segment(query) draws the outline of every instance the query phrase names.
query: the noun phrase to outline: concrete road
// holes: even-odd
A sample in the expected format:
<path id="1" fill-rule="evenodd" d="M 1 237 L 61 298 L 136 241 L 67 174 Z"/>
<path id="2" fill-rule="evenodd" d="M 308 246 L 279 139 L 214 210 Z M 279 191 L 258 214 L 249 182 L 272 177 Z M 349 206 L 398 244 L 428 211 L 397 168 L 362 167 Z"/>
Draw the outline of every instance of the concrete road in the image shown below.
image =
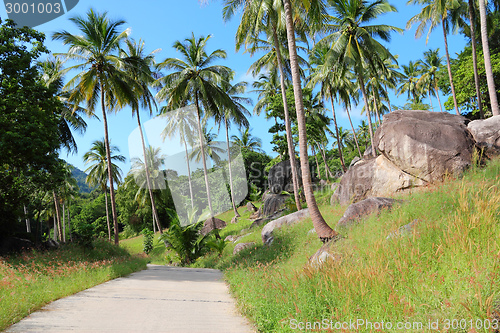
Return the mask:
<path id="1" fill-rule="evenodd" d="M 191 333 L 202 332 L 227 333 L 254 332 L 246 320 L 237 313 L 234 302 L 230 296 L 226 285 L 222 280 L 222 274 L 219 270 L 182 268 L 152 265 L 148 265 L 148 269 L 122 278 L 116 279 L 65 298 L 53 302 L 9 328 L 5 332 L 140 332 L 187 332 Z"/>

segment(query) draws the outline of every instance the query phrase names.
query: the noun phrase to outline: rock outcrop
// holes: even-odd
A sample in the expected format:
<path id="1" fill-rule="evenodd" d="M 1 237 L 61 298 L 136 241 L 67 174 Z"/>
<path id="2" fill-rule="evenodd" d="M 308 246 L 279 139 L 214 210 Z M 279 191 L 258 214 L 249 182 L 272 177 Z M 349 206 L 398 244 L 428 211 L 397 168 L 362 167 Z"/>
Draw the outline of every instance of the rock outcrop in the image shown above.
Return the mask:
<path id="1" fill-rule="evenodd" d="M 233 255 L 235 255 L 239 252 L 245 249 L 248 249 L 254 247 L 256 243 L 255 242 L 252 242 L 248 243 L 240 243 L 235 246 L 233 251 Z"/>
<path id="2" fill-rule="evenodd" d="M 291 165 L 289 160 L 285 160 L 275 165 L 269 170 L 268 179 L 269 187 L 269 191 L 274 194 L 281 194 L 283 190 L 293 194 L 293 183 L 292 176 Z M 297 160 L 296 163 L 299 179 L 299 186 L 302 186 L 301 179 L 300 165 Z"/>
<path id="3" fill-rule="evenodd" d="M 283 216 L 266 224 L 263 228 L 261 234 L 262 239 L 263 243 L 268 245 L 272 242 L 274 230 L 278 229 L 285 225 L 292 225 L 300 221 L 309 216 L 309 209 L 303 209 L 302 210 Z"/>
<path id="4" fill-rule="evenodd" d="M 362 218 L 376 212 L 378 213 L 383 209 L 391 208 L 395 201 L 395 200 L 390 198 L 376 197 L 371 197 L 361 201 L 351 204 L 346 210 L 344 214 L 339 221 L 337 225 L 340 226 L 349 226 L 356 223 Z"/>
<path id="5" fill-rule="evenodd" d="M 500 156 L 500 116 L 496 116 L 483 120 L 475 120 L 469 123 L 467 127 L 471 133 L 476 142 L 476 146 L 480 149 L 482 149 L 485 155 L 490 158 L 496 156 Z"/>

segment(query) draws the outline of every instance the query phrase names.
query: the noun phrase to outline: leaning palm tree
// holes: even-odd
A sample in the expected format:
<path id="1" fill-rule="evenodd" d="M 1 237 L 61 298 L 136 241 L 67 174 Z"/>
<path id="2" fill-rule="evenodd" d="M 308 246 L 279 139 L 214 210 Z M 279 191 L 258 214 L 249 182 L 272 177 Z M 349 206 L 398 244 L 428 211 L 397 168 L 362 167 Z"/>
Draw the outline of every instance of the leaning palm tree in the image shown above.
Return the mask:
<path id="1" fill-rule="evenodd" d="M 100 98 L 104 128 L 104 136 L 108 165 L 108 176 L 111 180 L 113 173 L 111 159 L 106 111 L 113 109 L 117 110 L 134 101 L 134 88 L 135 84 L 121 69 L 123 65 L 122 59 L 117 54 L 122 40 L 128 36 L 129 29 L 119 33 L 119 28 L 126 22 L 119 20 L 114 22 L 108 18 L 106 12 L 101 14 L 95 12 L 91 9 L 85 17 L 74 17 L 70 19 L 77 27 L 82 35 L 73 34 L 67 31 L 53 33 L 53 39 L 62 41 L 64 45 L 69 45 L 69 51 L 63 55 L 69 60 L 73 60 L 79 63 L 62 71 L 63 74 L 69 71 L 74 70 L 81 71 L 66 84 L 66 88 L 71 91 L 68 101 L 77 105 L 84 102 L 89 113 L 93 114 Z M 113 223 L 116 231 L 118 230 L 118 223 L 113 182 L 110 182 L 110 193 Z M 118 232 L 115 232 L 114 244 L 119 244 Z"/>
<path id="2" fill-rule="evenodd" d="M 111 241 L 111 228 L 108 209 L 107 184 L 109 179 L 108 170 L 108 166 L 107 151 L 104 139 L 94 141 L 90 150 L 84 154 L 84 160 L 85 164 L 90 164 L 88 168 L 84 171 L 89 175 L 86 178 L 86 183 L 93 187 L 100 186 L 105 195 L 106 211 L 106 215 L 108 231 L 108 240 Z M 121 182 L 121 170 L 113 161 L 125 162 L 125 157 L 122 155 L 111 155 L 115 152 L 120 152 L 117 146 L 110 146 L 110 151 L 112 170 L 112 175 L 110 185 L 112 187 L 111 183 L 117 183 Z M 118 234 L 117 230 L 115 227 L 115 234 Z"/>
<path id="3" fill-rule="evenodd" d="M 156 107 L 155 99 L 149 88 L 155 81 L 154 75 L 152 68 L 155 64 L 154 54 L 160 50 L 158 49 L 146 55 L 144 49 L 144 42 L 140 40 L 139 42 L 128 39 L 126 41 L 126 50 L 121 50 L 120 55 L 123 59 L 125 70 L 133 81 L 136 83 L 134 94 L 135 99 L 132 104 L 132 116 L 136 115 L 140 134 L 143 152 L 143 157 L 145 164 L 146 185 L 149 193 L 154 220 L 156 221 L 160 234 L 162 234 L 162 230 L 159 223 L 159 219 L 153 194 L 153 190 L 149 176 L 150 174 L 143 131 L 140 119 L 140 106 L 144 109 L 148 110 L 151 116 L 153 112 L 153 107 Z"/>
<path id="4" fill-rule="evenodd" d="M 172 108 L 178 105 L 184 105 L 189 101 L 194 101 L 197 112 L 198 133 L 201 151 L 205 152 L 202 127 L 202 117 L 203 111 L 209 115 L 215 113 L 221 105 L 231 105 L 232 101 L 221 87 L 226 84 L 232 73 L 231 69 L 225 66 L 211 64 L 216 60 L 226 58 L 227 53 L 219 48 L 208 55 L 206 51 L 206 45 L 212 36 L 195 38 L 193 33 L 191 38 L 186 38 L 184 42 L 176 41 L 173 47 L 182 54 L 182 58 L 167 58 L 157 66 L 161 69 L 170 69 L 175 71 L 157 80 L 158 84 L 163 86 L 157 94 L 158 101 L 167 101 L 167 107 Z M 205 154 L 201 154 L 203 163 L 205 183 L 210 213 L 213 218 L 213 213 L 209 185 Z"/>
<path id="5" fill-rule="evenodd" d="M 226 21 L 233 15 L 236 8 L 243 6 L 244 10 L 242 15 L 241 22 L 238 28 L 236 36 L 236 47 L 237 51 L 242 45 L 252 54 L 261 50 L 269 51 L 255 63 L 250 67 L 254 70 L 254 75 L 264 69 L 269 70 L 278 70 L 280 78 L 280 82 L 284 113 L 287 147 L 290 158 L 290 162 L 294 192 L 295 203 L 298 210 L 302 209 L 300 201 L 298 179 L 290 116 L 286 95 L 286 79 L 290 70 L 288 64 L 288 55 L 283 53 L 284 49 L 283 45 L 286 41 L 284 22 L 281 18 L 283 14 L 283 7 L 281 1 L 263 0 L 256 1 L 243 1 L 237 2 L 231 1 L 227 1 L 223 11 L 223 16 Z M 259 38 L 261 34 L 268 36 L 266 40 Z M 299 56 L 296 61 L 303 61 Z"/>
<path id="6" fill-rule="evenodd" d="M 487 24 L 486 19 L 486 11 L 485 2 L 488 0 L 479 0 L 479 10 L 481 26 L 481 37 L 483 49 L 483 54 L 485 66 L 488 89 L 490 98 L 491 108 L 493 116 L 500 115 L 499 107 L 497 98 L 497 94 L 492 69 L 490 53 L 488 39 Z"/>
<path id="7" fill-rule="evenodd" d="M 424 30 L 429 26 L 427 37 L 427 41 L 431 31 L 440 24 L 443 30 L 449 80 L 455 109 L 457 115 L 460 115 L 458 107 L 451 69 L 451 65 L 448 47 L 447 36 L 451 27 L 455 23 L 451 21 L 452 16 L 450 14 L 452 10 L 457 8 L 462 4 L 460 0 L 409 0 L 406 4 L 415 4 L 424 5 L 421 12 L 411 18 L 410 19 L 407 24 L 407 28 L 411 27 L 413 23 L 419 22 L 415 35 L 416 39 L 422 36 Z"/>
<path id="8" fill-rule="evenodd" d="M 162 107 L 161 112 L 165 118 L 167 116 L 167 121 L 166 126 L 162 133 L 163 141 L 167 138 L 171 139 L 175 136 L 178 135 L 182 144 L 184 145 L 186 162 L 188 174 L 188 179 L 191 203 L 191 208 L 194 209 L 194 203 L 190 163 L 190 159 L 187 145 L 189 144 L 192 148 L 194 141 L 193 134 L 197 125 L 195 117 L 196 111 L 195 107 L 192 105 L 171 111 L 169 111 L 166 107 Z"/>
<path id="9" fill-rule="evenodd" d="M 233 106 L 229 107 L 221 107 L 222 113 L 216 115 L 216 122 L 220 123 L 224 123 L 226 135 L 226 140 L 228 159 L 229 182 L 230 184 L 231 200 L 234 212 L 236 217 L 241 217 L 237 210 L 234 195 L 232 174 L 231 153 L 229 137 L 229 128 L 231 123 L 234 123 L 241 128 L 242 127 L 249 128 L 249 123 L 247 117 L 251 115 L 243 104 L 251 104 L 251 100 L 240 95 L 246 91 L 247 82 L 240 82 L 226 87 L 226 92 L 233 102 Z"/>

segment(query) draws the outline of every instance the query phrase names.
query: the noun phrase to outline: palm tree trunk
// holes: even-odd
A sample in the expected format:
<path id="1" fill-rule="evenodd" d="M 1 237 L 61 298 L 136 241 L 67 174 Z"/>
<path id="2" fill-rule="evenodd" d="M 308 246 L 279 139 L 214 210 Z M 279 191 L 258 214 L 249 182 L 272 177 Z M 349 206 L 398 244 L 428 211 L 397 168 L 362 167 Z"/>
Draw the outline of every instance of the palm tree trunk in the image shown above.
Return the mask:
<path id="1" fill-rule="evenodd" d="M 192 209 L 194 209 L 194 202 L 192 184 L 191 175 L 189 159 L 188 151 L 187 147 L 186 140 L 187 139 L 183 138 L 183 142 L 184 142 L 186 158 L 188 175 L 188 180 L 190 193 L 191 205 Z"/>
<path id="2" fill-rule="evenodd" d="M 53 216 L 53 227 L 54 231 L 53 240 L 57 242 L 58 238 L 57 224 L 57 220 L 56 216 Z"/>
<path id="3" fill-rule="evenodd" d="M 27 207 L 24 204 L 24 210 L 26 225 L 27 233 L 31 233 L 31 228 L 30 221 L 28 215 Z"/>
<path id="4" fill-rule="evenodd" d="M 200 146 L 201 152 L 204 171 L 204 176 L 207 194 L 207 197 L 210 214 L 210 217 L 213 217 L 214 215 L 212 207 L 210 191 L 206 161 L 204 145 L 203 140 L 203 132 L 201 124 L 201 120 L 199 104 L 198 94 L 199 93 L 195 92 L 195 99 L 197 111 L 198 128 L 199 134 Z"/>
<path id="5" fill-rule="evenodd" d="M 108 231 L 108 241 L 111 242 L 111 228 L 109 216 L 108 200 L 107 191 L 107 187 L 106 183 L 104 187 L 105 201 L 106 215 Z"/>
<path id="6" fill-rule="evenodd" d="M 432 88 L 430 85 L 428 91 L 430 105 L 431 107 L 431 111 L 434 111 L 433 108 L 432 100 L 431 95 Z"/>
<path id="7" fill-rule="evenodd" d="M 103 115 L 104 133 L 105 144 L 107 161 L 108 177 L 109 182 L 110 186 L 110 195 L 111 203 L 112 217 L 114 229 L 114 241 L 115 245 L 119 245 L 119 238 L 118 231 L 119 233 L 116 208 L 114 188 L 112 174 L 112 166 L 110 150 L 109 141 L 108 128 L 106 112 L 105 105 L 105 94 L 102 75 L 100 76 L 101 96 L 101 106 Z"/>
<path id="8" fill-rule="evenodd" d="M 440 101 L 439 93 L 437 85 L 437 82 L 435 82 L 435 87 L 434 87 L 438 101 L 441 113 L 442 111 L 443 113 L 442 105 Z"/>
<path id="9" fill-rule="evenodd" d="M 454 105 L 455 110 L 457 115 L 461 115 L 458 109 L 458 105 L 456 97 L 455 88 L 453 83 L 453 79 L 451 70 L 451 66 L 449 53 L 448 48 L 447 35 L 445 27 L 445 20 L 442 20 L 442 25 L 444 37 L 445 49 L 447 61 L 447 66 L 450 84 Z"/>
<path id="10" fill-rule="evenodd" d="M 73 239 L 72 238 L 71 222 L 70 219 L 70 201 L 68 201 L 68 215 L 67 213 L 68 221 L 68 229 L 70 237 L 70 241 L 71 243 Z"/>
<path id="11" fill-rule="evenodd" d="M 314 147 L 314 142 L 311 146 L 311 150 L 313 155 L 315 159 L 316 165 L 317 170 L 319 179 L 322 179 L 321 176 L 317 154 Z M 325 172 L 325 178 L 327 177 L 326 173 L 326 169 Z"/>
<path id="12" fill-rule="evenodd" d="M 479 80 L 477 61 L 476 38 L 475 39 L 474 14 L 474 7 L 473 0 L 468 0 L 469 11 L 470 31 L 471 37 L 472 53 L 474 72 L 474 76 L 476 92 L 477 100 L 478 107 L 481 119 L 484 119 L 484 113 L 482 107 L 482 103 L 480 91 Z"/>
<path id="13" fill-rule="evenodd" d="M 160 224 L 156 207 L 150 181 L 148 162 L 147 157 L 145 144 L 144 137 L 140 120 L 139 110 L 136 110 L 137 120 L 140 133 L 144 159 L 145 168 L 147 184 L 150 198 L 153 215 L 153 223 L 156 221 L 158 229 L 161 235 L 162 233 L 163 235 L 162 229 Z"/>
<path id="14" fill-rule="evenodd" d="M 291 129 L 291 125 L 286 95 L 284 72 L 282 63 L 282 59 L 281 52 L 279 46 L 279 42 L 275 26 L 273 26 L 273 31 L 274 47 L 276 51 L 279 73 L 280 71 L 280 82 L 284 108 L 285 124 L 286 133 L 289 156 L 292 175 L 292 181 L 293 185 L 295 202 L 297 210 L 303 209 L 300 202 L 299 191 L 298 172 L 296 163 L 295 152 L 295 148 L 293 143 L 293 139 Z"/>
<path id="15" fill-rule="evenodd" d="M 326 172 L 328 172 L 328 178 L 332 179 L 334 176 L 329 167 L 326 160 L 326 155 L 324 150 L 322 146 L 323 145 L 318 144 L 318 149 L 320 150 L 323 160 L 325 167 Z"/>
<path id="16" fill-rule="evenodd" d="M 366 91 L 364 85 L 364 81 L 362 75 L 362 73 L 358 73 L 358 75 L 359 85 L 362 92 L 365 104 L 365 108 L 367 112 L 367 116 L 368 122 L 369 132 L 372 150 L 371 154 L 372 154 L 373 158 L 377 156 L 375 147 L 374 142 L 374 137 L 369 106 L 368 100 L 368 96 L 366 95 Z"/>
<path id="17" fill-rule="evenodd" d="M 389 109 L 389 113 L 392 112 L 392 107 L 390 101 L 390 99 L 388 93 L 387 87 L 388 86 L 384 85 L 384 90 L 386 94 L 387 98 L 388 105 Z"/>
<path id="18" fill-rule="evenodd" d="M 351 127 L 355 141 L 356 145 L 360 158 L 362 158 L 362 156 L 359 145 L 356 132 L 353 126 L 352 121 L 350 115 L 349 109 L 347 107 L 346 110 Z"/>
<path id="19" fill-rule="evenodd" d="M 53 191 L 53 195 L 55 207 L 56 215 L 56 222 L 58 233 L 58 238 L 61 242 L 62 238 L 62 233 L 61 220 L 61 216 L 58 201 L 57 195 L 56 195 L 55 191 Z"/>
<path id="20" fill-rule="evenodd" d="M 487 80 L 489 94 L 490 98 L 491 108 L 493 116 L 500 115 L 494 79 L 492 69 L 487 30 L 485 0 L 479 0 L 479 8 L 481 27 L 481 36 L 483 49 L 483 53 Z"/>
<path id="21" fill-rule="evenodd" d="M 66 224 L 65 215 L 65 204 L 63 201 L 62 208 L 62 239 L 65 244 L 66 241 Z"/>
<path id="22" fill-rule="evenodd" d="M 232 176 L 231 159 L 230 152 L 230 148 L 228 130 L 228 124 L 226 116 L 224 116 L 225 127 L 226 131 L 226 138 L 227 148 L 228 158 L 229 178 L 231 195 L 231 199 L 233 208 L 235 215 L 235 217 L 240 217 L 240 215 L 237 210 L 234 199 L 234 194 Z"/>
<path id="23" fill-rule="evenodd" d="M 347 171 L 347 168 L 344 161 L 342 149 L 339 138 L 339 133 L 338 126 L 336 118 L 336 113 L 335 111 L 333 97 L 331 89 L 330 90 L 330 97 L 332 109 L 333 119 L 334 124 L 337 138 L 337 147 L 339 151 L 341 165 L 344 173 Z"/>
<path id="24" fill-rule="evenodd" d="M 307 139 L 305 118 L 302 93 L 301 81 L 299 72 L 294 29 L 291 4 L 290 0 L 284 0 L 287 36 L 288 38 L 288 45 L 292 75 L 292 79 L 294 91 L 299 135 L 299 142 L 301 169 L 304 192 L 312 222 L 319 238 L 322 242 L 326 242 L 332 239 L 337 238 L 339 234 L 332 229 L 326 222 L 320 212 L 316 202 L 312 188 L 311 176 L 309 167 L 307 147 Z"/>

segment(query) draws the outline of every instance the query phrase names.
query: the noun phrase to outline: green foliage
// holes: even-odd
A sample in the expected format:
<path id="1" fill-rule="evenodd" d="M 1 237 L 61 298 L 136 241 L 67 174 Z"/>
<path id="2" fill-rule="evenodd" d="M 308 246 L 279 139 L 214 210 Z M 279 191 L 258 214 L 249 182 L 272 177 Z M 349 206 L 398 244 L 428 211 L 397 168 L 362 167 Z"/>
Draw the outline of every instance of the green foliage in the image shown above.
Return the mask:
<path id="1" fill-rule="evenodd" d="M 42 81 L 35 61 L 47 51 L 44 45 L 44 35 L 28 27 L 18 28 L 10 19 L 5 22 L 0 21 L 0 154 L 1 158 L 0 169 L 0 213 L 2 217 L 0 225 L 0 235 L 4 236 L 12 233 L 22 214 L 23 205 L 28 204 L 30 195 L 37 190 L 43 189 L 50 190 L 56 187 L 62 180 L 63 163 L 59 160 L 57 151 L 61 145 L 58 124 L 58 116 L 54 110 L 59 110 L 60 102 L 54 96 L 54 91 L 46 87 Z"/>
<path id="2" fill-rule="evenodd" d="M 154 235 L 152 231 L 149 229 L 144 229 L 142 232 L 143 237 L 144 235 L 143 242 L 143 252 L 147 254 L 151 254 L 150 253 L 153 249 L 153 239 Z"/>
<path id="3" fill-rule="evenodd" d="M 221 256 L 224 250 L 228 243 L 228 242 L 221 238 L 212 238 L 206 242 L 206 246 L 211 250 L 216 252 L 219 256 Z"/>
<path id="4" fill-rule="evenodd" d="M 167 232 L 162 235 L 162 240 L 166 241 L 177 254 L 179 257 L 182 265 L 190 264 L 205 253 L 207 249 L 206 246 L 207 236 L 202 236 L 199 232 L 203 225 L 203 221 L 202 221 L 185 226 L 181 226 L 179 220 L 175 219 L 171 224 Z"/>

